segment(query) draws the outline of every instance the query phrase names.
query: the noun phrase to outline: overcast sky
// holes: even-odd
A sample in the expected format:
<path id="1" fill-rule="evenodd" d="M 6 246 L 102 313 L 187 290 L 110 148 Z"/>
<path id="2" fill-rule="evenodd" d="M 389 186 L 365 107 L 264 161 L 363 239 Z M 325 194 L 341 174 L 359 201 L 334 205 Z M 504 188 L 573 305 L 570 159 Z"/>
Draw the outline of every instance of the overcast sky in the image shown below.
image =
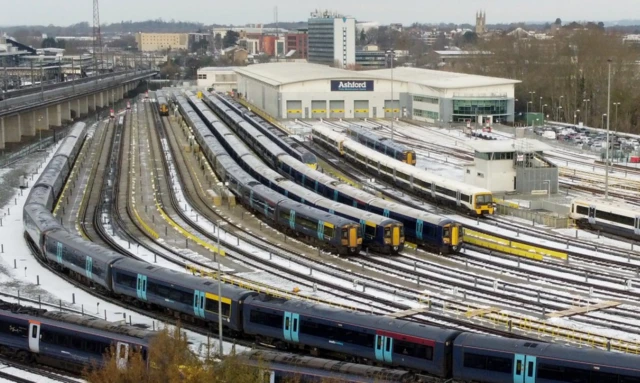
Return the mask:
<path id="1" fill-rule="evenodd" d="M 250 0 L 231 1 L 218 0 L 102 0 L 100 9 L 102 23 L 118 22 L 124 20 L 141 20 L 161 18 L 168 20 L 196 21 L 208 24 L 218 23 L 223 24 L 268 23 L 274 21 L 274 6 L 278 7 L 280 21 L 299 21 L 307 19 L 311 11 L 317 8 L 327 8 L 351 15 L 362 21 L 378 21 L 385 24 L 395 22 L 409 24 L 416 21 L 427 23 L 440 22 L 475 23 L 475 11 L 481 8 L 487 11 L 487 24 L 517 21 L 553 21 L 559 16 L 563 21 L 578 20 L 608 21 L 635 18 L 640 18 L 640 0 L 463 0 L 324 0 L 320 1 L 280 0 L 276 1 Z M 92 0 L 0 0 L 0 26 L 32 24 L 68 25 L 82 21 L 92 22 Z"/>

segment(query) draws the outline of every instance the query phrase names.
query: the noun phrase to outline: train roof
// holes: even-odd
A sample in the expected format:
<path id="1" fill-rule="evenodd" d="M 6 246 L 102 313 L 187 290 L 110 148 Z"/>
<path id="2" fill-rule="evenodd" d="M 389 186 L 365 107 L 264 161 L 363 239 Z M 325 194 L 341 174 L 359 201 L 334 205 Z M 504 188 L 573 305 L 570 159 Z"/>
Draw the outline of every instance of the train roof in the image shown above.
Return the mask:
<path id="1" fill-rule="evenodd" d="M 40 185 L 34 186 L 30 192 L 26 201 L 25 206 L 31 204 L 36 204 L 45 206 L 46 203 L 52 198 L 51 194 L 51 190 L 50 186 L 41 184 Z"/>
<path id="2" fill-rule="evenodd" d="M 372 140 L 377 141 L 383 144 L 388 147 L 392 148 L 397 151 L 404 152 L 413 150 L 404 145 L 385 137 L 378 136 L 373 131 L 362 126 L 350 124 L 347 130 L 367 137 Z"/>
<path id="3" fill-rule="evenodd" d="M 399 221 L 363 210 L 325 198 L 323 198 L 315 202 L 315 204 L 324 208 L 332 210 L 335 212 L 339 212 L 361 220 L 383 226 L 392 223 L 397 224 L 401 223 Z"/>
<path id="4" fill-rule="evenodd" d="M 592 206 L 596 207 L 596 210 L 603 210 L 622 215 L 626 215 L 634 217 L 636 216 L 640 216 L 640 207 L 635 205 L 627 204 L 623 202 L 619 201 L 609 200 L 590 198 L 576 198 L 572 200 L 572 204 L 576 204 L 589 207 Z"/>
<path id="5" fill-rule="evenodd" d="M 242 157 L 249 154 L 254 154 L 249 149 L 242 141 L 242 140 L 237 137 L 231 133 L 223 136 L 228 145 L 237 153 L 238 158 Z"/>
<path id="6" fill-rule="evenodd" d="M 65 230 L 60 230 L 48 234 L 47 237 L 62 243 L 68 248 L 72 248 L 83 254 L 90 255 L 94 260 L 100 258 L 104 263 L 109 263 L 117 259 L 126 257 L 121 254 L 112 250 L 84 239 Z"/>
<path id="7" fill-rule="evenodd" d="M 56 152 L 55 156 L 63 155 L 64 156 L 68 158 L 78 142 L 77 137 L 67 136 L 68 137 L 64 138 L 57 151 Z"/>
<path id="8" fill-rule="evenodd" d="M 322 184 L 334 184 L 338 181 L 331 177 L 325 174 L 313 169 L 302 163 L 293 157 L 289 155 L 284 155 L 279 157 L 279 160 L 285 163 L 294 169 L 308 177 L 318 181 Z"/>
<path id="9" fill-rule="evenodd" d="M 388 201 L 380 198 L 377 198 L 369 203 L 372 205 L 383 209 L 387 209 L 406 216 L 416 218 L 428 223 L 440 225 L 454 221 L 449 218 L 417 209 L 397 203 Z"/>
<path id="10" fill-rule="evenodd" d="M 216 155 L 216 157 L 224 155 L 228 155 L 228 153 L 222 144 L 214 137 L 216 136 L 208 136 L 204 138 L 204 145 Z"/>
<path id="11" fill-rule="evenodd" d="M 47 208 L 42 205 L 38 204 L 29 204 L 24 207 L 24 213 L 28 215 L 34 222 L 38 229 L 41 233 L 46 231 L 53 230 L 59 230 L 60 232 L 67 233 L 67 232 L 59 222 L 59 221 L 54 218 L 51 213 Z M 51 235 L 53 232 L 48 234 Z"/>
<path id="12" fill-rule="evenodd" d="M 10 312 L 11 311 L 0 310 L 0 320 L 3 318 L 11 318 L 24 321 L 27 323 L 34 320 L 41 323 L 41 325 L 50 326 L 64 329 L 81 334 L 91 336 L 98 336 L 116 341 L 125 342 L 131 344 L 145 344 L 149 343 L 144 339 L 137 338 L 132 336 L 124 335 L 118 333 L 110 332 L 105 329 L 97 329 L 89 328 L 74 324 L 47 318 Z"/>
<path id="13" fill-rule="evenodd" d="M 292 200 L 287 199 L 280 202 L 279 206 L 282 208 L 295 210 L 297 215 L 303 215 L 311 219 L 316 220 L 320 220 L 334 224 L 337 227 L 342 227 L 340 226 L 356 223 L 354 221 L 334 215 L 324 211 L 303 204 Z"/>
<path id="14" fill-rule="evenodd" d="M 112 265 L 113 269 L 123 270 L 135 274 L 140 274 L 168 283 L 166 284 L 175 285 L 196 290 L 208 290 L 213 292 L 217 291 L 217 283 L 210 279 L 195 276 L 185 273 L 125 257 L 119 260 Z M 253 291 L 247 290 L 230 284 L 222 283 L 221 288 L 223 296 L 236 301 L 243 298 L 248 295 L 255 294 Z"/>
<path id="15" fill-rule="evenodd" d="M 71 127 L 67 136 L 68 137 L 75 137 L 77 138 L 82 136 L 85 132 L 86 124 L 83 122 L 77 122 Z"/>
<path id="16" fill-rule="evenodd" d="M 395 319 L 378 315 L 347 310 L 341 307 L 335 307 L 317 303 L 312 301 L 298 300 L 286 300 L 278 298 L 271 298 L 263 295 L 259 295 L 247 299 L 244 304 L 253 304 L 269 308 L 273 308 L 306 316 L 317 317 L 337 323 L 347 323 L 358 326 L 367 327 L 373 330 L 381 330 L 441 342 L 451 341 L 460 331 L 440 328 L 403 320 Z"/>
<path id="17" fill-rule="evenodd" d="M 596 349 L 572 347 L 535 341 L 522 340 L 470 333 L 462 333 L 455 341 L 456 346 L 471 347 L 488 350 L 498 350 L 502 352 L 510 352 L 518 354 L 525 354 L 540 357 L 544 357 L 581 363 L 591 364 L 595 366 L 607 366 L 628 369 L 640 372 L 637 355 L 608 352 Z"/>
<path id="18" fill-rule="evenodd" d="M 45 311 L 41 316 L 49 319 L 76 325 L 123 335 L 143 339 L 148 339 L 156 335 L 157 332 L 135 326 L 125 324 L 121 324 L 121 322 L 110 322 L 94 316 L 86 315 L 79 315 L 67 312 L 59 311 Z"/>
<path id="19" fill-rule="evenodd" d="M 34 186 L 41 185 L 46 185 L 53 186 L 59 177 L 61 169 L 67 161 L 67 157 L 54 157 L 49 163 L 36 182 Z"/>

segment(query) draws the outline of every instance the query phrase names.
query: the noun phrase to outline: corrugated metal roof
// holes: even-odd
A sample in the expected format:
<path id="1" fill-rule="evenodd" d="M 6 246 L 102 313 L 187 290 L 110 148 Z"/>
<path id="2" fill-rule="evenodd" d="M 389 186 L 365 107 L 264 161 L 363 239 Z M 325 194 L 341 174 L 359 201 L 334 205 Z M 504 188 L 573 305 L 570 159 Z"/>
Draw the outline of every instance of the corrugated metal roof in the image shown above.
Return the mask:
<path id="1" fill-rule="evenodd" d="M 273 63 L 257 64 L 235 69 L 237 73 L 253 78 L 274 86 L 279 86 L 285 84 L 307 81 L 329 79 L 372 79 L 374 80 L 382 78 L 368 71 L 353 71 L 330 67 L 325 65 L 294 62 L 284 62 L 280 63 Z"/>
<path id="2" fill-rule="evenodd" d="M 521 81 L 517 80 L 465 74 L 452 72 L 405 67 L 393 68 L 393 76 L 394 80 L 415 83 L 435 88 L 446 89 L 468 88 L 499 85 L 507 85 L 520 83 Z M 390 79 L 391 75 L 391 69 L 381 69 L 377 70 L 365 71 L 374 76 Z"/>

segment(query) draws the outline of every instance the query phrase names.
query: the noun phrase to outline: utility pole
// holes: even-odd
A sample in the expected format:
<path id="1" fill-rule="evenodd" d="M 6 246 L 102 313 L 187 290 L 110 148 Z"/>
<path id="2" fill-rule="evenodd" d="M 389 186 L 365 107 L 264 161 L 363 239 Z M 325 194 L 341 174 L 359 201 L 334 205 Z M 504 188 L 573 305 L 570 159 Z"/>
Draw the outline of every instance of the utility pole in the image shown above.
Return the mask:
<path id="1" fill-rule="evenodd" d="M 612 60 L 608 58 L 608 84 L 607 107 L 607 122 L 606 145 L 606 151 L 605 174 L 605 200 L 609 199 L 608 198 L 608 187 L 609 181 L 608 183 L 609 169 L 609 161 L 610 129 L 610 113 L 611 99 L 610 101 L 611 93 L 611 64 Z"/>
<path id="2" fill-rule="evenodd" d="M 99 9 L 99 0 L 93 0 L 93 48 L 94 62 L 96 73 L 99 73 L 98 66 L 98 60 L 102 66 L 102 44 L 100 24 Z"/>

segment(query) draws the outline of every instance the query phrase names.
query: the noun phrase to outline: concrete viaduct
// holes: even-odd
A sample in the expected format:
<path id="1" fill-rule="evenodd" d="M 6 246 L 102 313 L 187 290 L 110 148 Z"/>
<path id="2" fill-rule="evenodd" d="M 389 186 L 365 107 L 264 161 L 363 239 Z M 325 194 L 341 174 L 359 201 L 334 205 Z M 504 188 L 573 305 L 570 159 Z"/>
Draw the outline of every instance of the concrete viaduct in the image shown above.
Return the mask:
<path id="1" fill-rule="evenodd" d="M 127 93 L 137 87 L 140 82 L 156 75 L 157 71 L 130 71 L 132 72 L 115 73 L 111 76 L 101 76 L 94 81 L 84 81 L 80 84 L 64 83 L 54 89 L 6 99 L 0 102 L 0 149 L 4 149 L 6 144 L 20 142 L 23 136 L 35 136 L 38 130 L 47 130 L 51 127 L 61 127 L 63 123 L 87 115 L 124 98 Z"/>

